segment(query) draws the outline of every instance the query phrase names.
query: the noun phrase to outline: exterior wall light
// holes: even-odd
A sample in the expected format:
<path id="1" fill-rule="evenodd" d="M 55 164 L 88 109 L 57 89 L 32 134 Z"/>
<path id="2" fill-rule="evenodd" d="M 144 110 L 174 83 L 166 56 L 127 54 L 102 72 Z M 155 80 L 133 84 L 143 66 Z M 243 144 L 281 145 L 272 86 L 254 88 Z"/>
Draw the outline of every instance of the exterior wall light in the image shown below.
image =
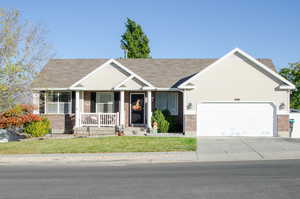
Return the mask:
<path id="1" fill-rule="evenodd" d="M 279 106 L 279 110 L 281 110 L 285 109 L 285 103 L 281 103 Z"/>
<path id="2" fill-rule="evenodd" d="M 193 105 L 190 101 L 187 106 L 187 110 L 191 110 L 193 107 Z"/>

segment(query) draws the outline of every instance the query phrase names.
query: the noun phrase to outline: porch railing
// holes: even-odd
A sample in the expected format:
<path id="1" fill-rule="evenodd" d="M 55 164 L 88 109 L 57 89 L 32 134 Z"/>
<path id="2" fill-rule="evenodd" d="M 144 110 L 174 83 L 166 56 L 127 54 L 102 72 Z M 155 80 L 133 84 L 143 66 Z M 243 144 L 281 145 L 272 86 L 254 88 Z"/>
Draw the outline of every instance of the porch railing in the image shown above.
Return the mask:
<path id="1" fill-rule="evenodd" d="M 113 127 L 117 125 L 119 125 L 119 114 L 118 112 L 116 113 L 80 113 L 80 126 L 84 127 L 85 126 L 105 127 Z"/>

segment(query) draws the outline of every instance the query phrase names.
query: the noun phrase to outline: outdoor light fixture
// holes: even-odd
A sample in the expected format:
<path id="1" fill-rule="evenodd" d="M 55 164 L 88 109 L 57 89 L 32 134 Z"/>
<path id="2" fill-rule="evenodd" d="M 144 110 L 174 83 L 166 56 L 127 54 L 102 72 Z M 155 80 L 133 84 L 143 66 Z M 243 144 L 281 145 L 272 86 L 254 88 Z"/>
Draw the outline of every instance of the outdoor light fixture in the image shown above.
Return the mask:
<path id="1" fill-rule="evenodd" d="M 285 103 L 281 103 L 279 106 L 279 110 L 283 110 L 285 107 Z"/>
<path id="2" fill-rule="evenodd" d="M 187 109 L 190 110 L 193 108 L 193 105 L 190 101 L 187 106 Z"/>

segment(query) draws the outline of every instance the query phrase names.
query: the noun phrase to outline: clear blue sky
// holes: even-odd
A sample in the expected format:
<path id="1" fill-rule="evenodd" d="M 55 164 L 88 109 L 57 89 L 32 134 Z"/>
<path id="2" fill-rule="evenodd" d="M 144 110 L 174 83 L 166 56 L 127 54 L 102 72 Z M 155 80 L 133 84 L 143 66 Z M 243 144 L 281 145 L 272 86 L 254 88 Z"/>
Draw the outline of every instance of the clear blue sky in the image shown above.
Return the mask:
<path id="1" fill-rule="evenodd" d="M 58 58 L 115 58 L 122 57 L 123 53 L 120 47 L 120 35 L 125 31 L 124 24 L 127 16 L 140 24 L 149 38 L 153 58 L 211 58 L 220 57 L 233 48 L 238 47 L 256 57 L 272 58 L 278 68 L 300 60 L 300 0 L 209 0 L 205 1 L 197 0 L 151 0 L 130 0 L 126 1 L 122 0 L 117 1 L 101 0 L 50 0 L 46 1 L 30 0 L 1 0 L 1 7 L 8 8 L 16 8 L 20 10 L 25 18 L 37 23 L 43 23 L 49 31 L 47 37 L 56 50 Z"/>

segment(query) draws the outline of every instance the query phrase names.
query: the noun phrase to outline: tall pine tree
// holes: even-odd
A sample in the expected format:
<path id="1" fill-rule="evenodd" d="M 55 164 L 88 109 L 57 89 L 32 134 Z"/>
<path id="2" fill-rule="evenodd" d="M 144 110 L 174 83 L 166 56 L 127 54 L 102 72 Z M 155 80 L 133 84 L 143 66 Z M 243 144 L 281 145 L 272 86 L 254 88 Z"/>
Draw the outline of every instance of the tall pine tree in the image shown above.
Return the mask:
<path id="1" fill-rule="evenodd" d="M 126 32 L 121 36 L 122 38 L 121 43 L 121 47 L 125 52 L 126 58 L 150 58 L 150 55 L 149 40 L 142 30 L 141 26 L 132 20 L 128 18 L 127 17 L 127 21 L 125 25 L 126 27 Z"/>

